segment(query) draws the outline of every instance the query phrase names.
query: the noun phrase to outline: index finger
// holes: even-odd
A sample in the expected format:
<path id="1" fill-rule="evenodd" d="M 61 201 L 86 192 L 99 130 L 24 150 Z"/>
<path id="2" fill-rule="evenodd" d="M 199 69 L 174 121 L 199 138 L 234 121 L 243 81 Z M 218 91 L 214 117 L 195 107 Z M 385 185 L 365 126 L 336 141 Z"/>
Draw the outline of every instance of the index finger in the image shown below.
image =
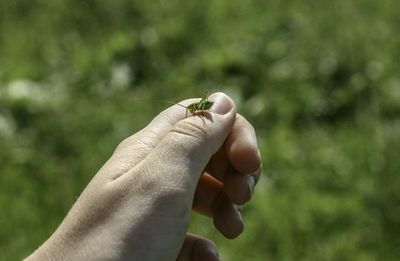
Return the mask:
<path id="1" fill-rule="evenodd" d="M 224 178 L 224 191 L 232 201 L 237 204 L 243 204 L 251 199 L 255 186 L 261 174 L 261 160 L 258 148 L 256 134 L 252 125 L 242 116 L 238 114 L 231 132 L 226 141 L 224 149 L 226 152 L 227 157 L 231 166 L 227 171 Z"/>
<path id="2" fill-rule="evenodd" d="M 258 148 L 256 134 L 254 128 L 244 117 L 239 114 L 238 113 L 231 131 L 226 140 L 224 148 L 230 163 L 234 168 L 238 172 L 242 174 L 250 174 L 258 170 L 261 166 L 261 159 Z"/>

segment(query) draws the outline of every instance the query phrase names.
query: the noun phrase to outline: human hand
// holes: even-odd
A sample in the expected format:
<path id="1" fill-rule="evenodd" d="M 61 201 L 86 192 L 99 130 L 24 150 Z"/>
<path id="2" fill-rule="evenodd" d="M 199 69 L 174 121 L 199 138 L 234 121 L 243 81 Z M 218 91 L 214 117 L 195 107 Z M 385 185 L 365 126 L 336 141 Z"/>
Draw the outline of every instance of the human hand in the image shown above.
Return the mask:
<path id="1" fill-rule="evenodd" d="M 243 231 L 243 225 L 240 211 L 237 206 L 245 203 L 250 199 L 261 170 L 261 162 L 254 129 L 241 115 L 237 114 L 233 101 L 223 93 L 217 93 L 208 97 L 215 102 L 209 112 L 205 112 L 200 116 L 185 117 L 185 110 L 176 104 L 162 112 L 145 128 L 121 142 L 112 156 L 93 178 L 56 231 L 43 245 L 30 256 L 29 260 L 218 260 L 216 247 L 211 241 L 195 235 L 187 234 L 187 230 L 191 209 L 211 217 L 216 228 L 227 238 L 235 238 Z M 179 103 L 186 106 L 198 100 L 190 99 Z"/>

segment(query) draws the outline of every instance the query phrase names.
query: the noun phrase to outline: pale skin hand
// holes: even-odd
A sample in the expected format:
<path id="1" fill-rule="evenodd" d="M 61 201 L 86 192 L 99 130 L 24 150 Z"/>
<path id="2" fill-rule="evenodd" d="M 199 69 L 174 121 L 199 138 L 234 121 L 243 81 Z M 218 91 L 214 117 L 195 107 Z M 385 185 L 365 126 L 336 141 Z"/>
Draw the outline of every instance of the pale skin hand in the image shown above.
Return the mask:
<path id="1" fill-rule="evenodd" d="M 211 217 L 216 228 L 227 238 L 235 238 L 243 231 L 243 224 L 238 206 L 250 200 L 255 185 L 260 175 L 261 163 L 254 129 L 241 115 L 237 114 L 233 101 L 223 93 L 216 93 L 208 98 L 215 102 L 210 111 L 198 116 L 185 117 L 185 109 L 176 105 L 169 108 L 161 113 L 146 127 L 122 142 L 108 161 L 99 171 L 88 185 L 54 234 L 26 260 L 211 260 L 219 260 L 215 246 L 211 241 L 195 235 L 187 234 L 187 230 L 191 209 Z M 199 99 L 184 100 L 180 104 L 189 105 Z"/>

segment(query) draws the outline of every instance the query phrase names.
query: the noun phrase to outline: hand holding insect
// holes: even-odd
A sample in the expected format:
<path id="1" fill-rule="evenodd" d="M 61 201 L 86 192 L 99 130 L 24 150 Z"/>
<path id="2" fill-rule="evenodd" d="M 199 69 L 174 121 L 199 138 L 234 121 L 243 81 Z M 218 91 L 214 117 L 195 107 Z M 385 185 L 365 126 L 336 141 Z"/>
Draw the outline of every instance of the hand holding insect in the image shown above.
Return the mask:
<path id="1" fill-rule="evenodd" d="M 243 224 L 239 206 L 249 201 L 260 173 L 261 162 L 254 129 L 246 119 L 237 113 L 233 101 L 222 92 L 204 97 L 200 100 L 192 99 L 180 102 L 178 106 L 172 106 L 161 113 L 145 128 L 123 141 L 118 147 L 110 159 L 93 178 L 55 233 L 28 259 L 33 260 L 193 260 L 218 260 L 217 250 L 214 244 L 205 238 L 187 233 L 187 229 L 191 210 L 197 211 L 212 218 L 215 227 L 227 238 L 235 238 L 243 231 Z M 207 117 L 186 117 L 188 111 L 192 114 L 207 110 Z M 179 106 L 186 107 L 186 115 Z"/>

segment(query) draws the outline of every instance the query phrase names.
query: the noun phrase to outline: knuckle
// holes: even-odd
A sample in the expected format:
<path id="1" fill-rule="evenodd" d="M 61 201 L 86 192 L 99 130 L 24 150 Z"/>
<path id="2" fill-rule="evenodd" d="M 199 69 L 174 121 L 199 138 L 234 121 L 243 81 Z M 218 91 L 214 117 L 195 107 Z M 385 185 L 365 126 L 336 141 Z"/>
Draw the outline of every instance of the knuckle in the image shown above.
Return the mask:
<path id="1" fill-rule="evenodd" d="M 131 146 L 133 144 L 137 141 L 137 138 L 140 133 L 140 131 L 138 132 L 128 137 L 127 137 L 120 142 L 117 146 L 114 152 L 116 152 L 124 149 Z"/>
<path id="2" fill-rule="evenodd" d="M 172 130 L 171 131 L 172 133 L 176 133 L 196 140 L 201 141 L 205 138 L 209 137 L 209 133 L 201 126 L 195 122 L 188 120 L 186 121 L 182 121 L 176 124 Z"/>

